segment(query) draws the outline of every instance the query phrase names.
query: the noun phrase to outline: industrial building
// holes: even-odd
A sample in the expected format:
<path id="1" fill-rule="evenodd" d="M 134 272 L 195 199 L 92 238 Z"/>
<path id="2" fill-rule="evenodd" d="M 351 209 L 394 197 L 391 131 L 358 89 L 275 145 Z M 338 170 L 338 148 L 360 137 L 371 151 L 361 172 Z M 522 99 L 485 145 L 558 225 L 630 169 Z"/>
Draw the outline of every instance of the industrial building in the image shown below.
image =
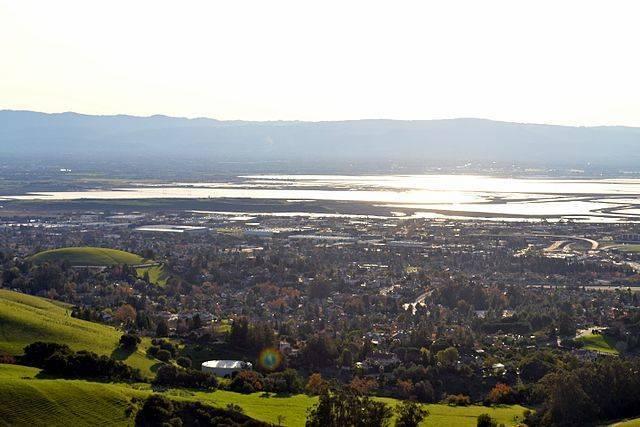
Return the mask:
<path id="1" fill-rule="evenodd" d="M 169 233 L 197 234 L 202 234 L 207 232 L 210 230 L 206 227 L 200 226 L 174 225 L 146 225 L 135 228 L 135 231 L 144 232 Z"/>

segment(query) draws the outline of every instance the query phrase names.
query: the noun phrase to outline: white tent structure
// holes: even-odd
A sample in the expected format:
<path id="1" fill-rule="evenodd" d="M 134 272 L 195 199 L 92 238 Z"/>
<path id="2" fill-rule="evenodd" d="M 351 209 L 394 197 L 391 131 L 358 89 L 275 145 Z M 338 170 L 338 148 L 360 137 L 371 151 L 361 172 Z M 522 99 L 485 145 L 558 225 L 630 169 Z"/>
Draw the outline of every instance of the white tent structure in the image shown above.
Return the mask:
<path id="1" fill-rule="evenodd" d="M 202 371 L 223 377 L 227 376 L 231 376 L 236 373 L 242 370 L 248 370 L 252 369 L 252 364 L 248 362 L 241 361 L 235 360 L 211 360 L 202 363 L 201 368 Z"/>

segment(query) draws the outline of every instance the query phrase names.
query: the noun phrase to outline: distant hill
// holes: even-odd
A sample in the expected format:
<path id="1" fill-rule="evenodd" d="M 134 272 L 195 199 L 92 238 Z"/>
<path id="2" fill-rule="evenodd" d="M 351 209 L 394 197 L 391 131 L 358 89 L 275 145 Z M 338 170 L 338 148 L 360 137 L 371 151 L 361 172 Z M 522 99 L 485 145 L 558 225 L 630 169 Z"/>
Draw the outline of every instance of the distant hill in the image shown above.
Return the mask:
<path id="1" fill-rule="evenodd" d="M 354 172 L 364 165 L 375 164 L 381 167 L 460 164 L 475 162 L 545 167 L 561 166 L 566 167 L 637 168 L 640 163 L 640 128 L 620 127 L 577 127 L 501 122 L 478 119 L 424 120 L 417 121 L 373 120 L 322 122 L 255 122 L 176 118 L 163 116 L 142 117 L 122 116 L 94 116 L 72 113 L 48 114 L 25 111 L 0 111 L 0 155 L 16 159 L 34 159 L 46 164 L 80 165 L 87 161 L 93 165 L 111 162 L 124 162 L 134 168 L 163 162 L 170 166 L 206 165 L 215 170 L 239 163 L 246 172 L 264 169 L 267 164 L 273 169 L 292 170 L 310 163 L 317 170 L 330 170 L 338 165 L 349 165 Z"/>
<path id="2" fill-rule="evenodd" d="M 146 357 L 146 350 L 150 345 L 150 340 L 145 338 L 137 350 L 131 354 L 124 354 L 117 348 L 122 332 L 108 326 L 70 317 L 70 309 L 62 304 L 49 300 L 6 290 L 0 288 L 0 350 L 15 355 L 22 354 L 25 346 L 36 341 L 48 341 L 69 345 L 74 351 L 89 350 L 98 354 L 112 356 L 134 367 L 141 369 L 145 375 L 151 376 L 151 367 L 159 361 Z"/>
<path id="3" fill-rule="evenodd" d="M 43 251 L 33 255 L 29 259 L 36 264 L 47 262 L 67 262 L 72 266 L 82 267 L 83 266 L 89 266 L 104 267 L 116 265 L 133 265 L 150 264 L 154 260 L 145 260 L 139 255 L 128 252 L 115 249 L 94 247 L 68 247 Z M 163 286 L 166 284 L 169 274 L 163 264 L 158 264 L 135 268 L 138 277 L 143 277 L 146 271 L 149 277 L 149 282 Z"/>
<path id="4" fill-rule="evenodd" d="M 69 247 L 43 251 L 30 257 L 30 260 L 37 264 L 41 263 L 54 261 L 59 262 L 66 261 L 73 266 L 109 266 L 121 264 L 132 265 L 144 264 L 145 260 L 141 256 L 124 251 L 109 248 L 87 247 Z"/>

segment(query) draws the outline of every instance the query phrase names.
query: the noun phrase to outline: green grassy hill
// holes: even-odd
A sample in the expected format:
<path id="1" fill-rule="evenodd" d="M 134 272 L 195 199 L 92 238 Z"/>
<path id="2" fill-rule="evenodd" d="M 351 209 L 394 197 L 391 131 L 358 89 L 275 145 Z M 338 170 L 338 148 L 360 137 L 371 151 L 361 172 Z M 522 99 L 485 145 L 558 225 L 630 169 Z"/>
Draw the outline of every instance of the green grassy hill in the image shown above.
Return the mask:
<path id="1" fill-rule="evenodd" d="M 40 263 L 52 261 L 67 261 L 73 266 L 109 266 L 119 264 L 135 265 L 144 263 L 145 260 L 140 256 L 135 254 L 115 249 L 92 247 L 70 247 L 50 250 L 39 252 L 29 258 L 35 263 Z"/>
<path id="2" fill-rule="evenodd" d="M 132 265 L 138 265 L 152 262 L 152 261 L 144 259 L 139 255 L 115 249 L 92 247 L 69 247 L 43 251 L 31 256 L 29 259 L 36 264 L 47 262 L 58 262 L 67 261 L 70 265 L 79 267 L 84 266 L 91 266 L 104 267 L 121 264 Z M 163 265 L 152 265 L 152 266 L 136 268 L 136 273 L 138 277 L 142 278 L 145 272 L 149 272 L 149 282 L 164 286 L 169 276 Z"/>
<path id="3" fill-rule="evenodd" d="M 0 350 L 16 355 L 21 354 L 25 346 L 36 341 L 47 341 L 67 344 L 74 350 L 89 350 L 98 354 L 109 355 L 143 371 L 147 375 L 151 375 L 151 368 L 158 361 L 147 357 L 145 353 L 150 344 L 149 339 L 143 340 L 137 351 L 131 354 L 124 354 L 118 350 L 118 342 L 122 332 L 108 326 L 82 320 L 70 317 L 70 308 L 62 304 L 42 298 L 0 289 Z"/>
<path id="4" fill-rule="evenodd" d="M 81 426 L 86 425 L 132 425 L 133 420 L 124 414 L 132 397 L 144 398 L 152 393 L 147 384 L 130 385 L 87 382 L 81 380 L 37 379 L 38 369 L 20 366 L 0 364 L 0 425 L 46 425 L 50 426 L 65 425 Z M 317 402 L 317 398 L 300 395 L 288 397 L 262 397 L 261 393 L 246 395 L 226 391 L 204 392 L 193 392 L 185 390 L 170 390 L 164 394 L 175 400 L 194 400 L 214 406 L 222 407 L 229 403 L 239 404 L 248 416 L 267 422 L 277 423 L 278 414 L 286 415 L 285 426 L 303 426 L 308 408 Z M 475 426 L 477 416 L 482 413 L 488 413 L 501 424 L 514 425 L 520 419 L 525 408 L 517 405 L 489 408 L 481 406 L 453 407 L 446 405 L 424 405 L 432 414 L 424 421 L 423 426 L 437 426 L 470 427 Z M 393 406 L 398 402 L 393 399 L 380 399 Z"/>

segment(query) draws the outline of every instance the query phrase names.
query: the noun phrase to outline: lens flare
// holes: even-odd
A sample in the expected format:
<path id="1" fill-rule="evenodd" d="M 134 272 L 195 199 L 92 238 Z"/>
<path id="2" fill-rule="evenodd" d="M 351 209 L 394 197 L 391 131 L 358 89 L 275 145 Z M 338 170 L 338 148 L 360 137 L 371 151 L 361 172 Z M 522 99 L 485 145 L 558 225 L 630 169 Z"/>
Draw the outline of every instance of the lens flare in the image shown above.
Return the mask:
<path id="1" fill-rule="evenodd" d="M 258 358 L 258 362 L 262 368 L 272 371 L 277 369 L 280 365 L 282 361 L 282 356 L 279 351 L 273 348 L 265 348 L 260 354 Z"/>

